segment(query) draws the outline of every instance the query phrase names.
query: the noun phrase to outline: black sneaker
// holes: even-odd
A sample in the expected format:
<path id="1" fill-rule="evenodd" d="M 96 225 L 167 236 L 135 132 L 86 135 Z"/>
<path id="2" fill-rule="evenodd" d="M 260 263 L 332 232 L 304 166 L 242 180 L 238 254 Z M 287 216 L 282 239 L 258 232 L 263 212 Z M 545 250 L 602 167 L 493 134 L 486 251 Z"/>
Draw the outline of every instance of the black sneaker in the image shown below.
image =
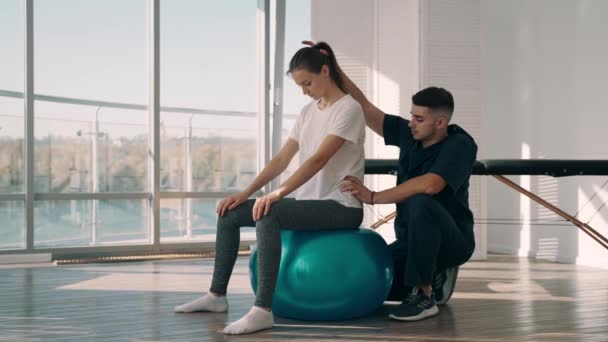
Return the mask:
<path id="1" fill-rule="evenodd" d="M 443 300 L 443 287 L 447 279 L 447 274 L 446 270 L 437 270 L 434 275 L 432 282 L 432 286 L 434 297 L 437 303 L 438 304 L 440 303 L 439 302 Z"/>
<path id="2" fill-rule="evenodd" d="M 435 303 L 434 295 L 433 294 L 429 297 L 424 294 L 422 290 L 414 288 L 405 301 L 396 308 L 389 314 L 389 318 L 401 321 L 415 321 L 436 315 L 439 311 Z"/>
<path id="3" fill-rule="evenodd" d="M 458 266 L 446 269 L 435 273 L 432 285 L 435 299 L 437 305 L 441 305 L 446 303 L 451 297 L 453 293 L 458 273 Z"/>

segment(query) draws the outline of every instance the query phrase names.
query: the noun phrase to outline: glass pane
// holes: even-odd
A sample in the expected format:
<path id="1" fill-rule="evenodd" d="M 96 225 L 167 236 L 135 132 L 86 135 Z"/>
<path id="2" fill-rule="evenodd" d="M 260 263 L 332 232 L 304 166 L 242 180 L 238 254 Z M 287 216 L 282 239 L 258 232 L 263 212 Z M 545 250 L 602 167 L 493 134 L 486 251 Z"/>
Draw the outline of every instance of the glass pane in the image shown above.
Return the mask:
<path id="1" fill-rule="evenodd" d="M 223 129 L 221 134 L 205 129 L 197 129 L 193 130 L 195 137 L 192 149 L 193 184 L 192 191 L 237 191 L 246 187 L 254 179 L 256 172 L 256 164 L 257 150 L 255 132 L 245 129 L 231 129 L 227 127 Z"/>
<path id="2" fill-rule="evenodd" d="M 304 40 L 308 40 L 312 39 L 311 34 L 310 0 L 287 0 L 286 5 L 285 39 L 284 62 L 284 73 L 288 70 L 290 60 L 297 50 L 307 45 L 300 44 Z M 284 136 L 289 134 L 293 122 L 286 122 L 299 114 L 303 106 L 310 102 L 311 99 L 303 94 L 301 89 L 295 83 L 290 75 L 285 74 L 284 83 L 284 89 L 283 110 L 285 114 L 284 121 Z"/>
<path id="3" fill-rule="evenodd" d="M 163 199 L 161 202 L 161 241 L 165 243 L 193 240 L 200 241 L 214 241 L 216 233 L 217 215 L 215 212 L 219 199 Z M 241 228 L 241 240 L 255 240 L 255 227 Z"/>
<path id="4" fill-rule="evenodd" d="M 98 244 L 134 244 L 147 243 L 151 242 L 151 236 L 148 228 L 150 215 L 148 200 L 102 200 L 98 202 L 98 223 L 96 237 Z"/>
<path id="5" fill-rule="evenodd" d="M 82 2 L 78 0 L 35 1 L 35 90 L 37 95 L 53 95 L 52 99 L 38 100 L 35 104 L 35 192 L 137 192 L 146 190 L 148 131 L 148 112 L 146 108 L 148 100 L 147 31 L 147 0 L 103 0 Z"/>
<path id="6" fill-rule="evenodd" d="M 0 193 L 22 193 L 25 191 L 24 153 L 24 133 L 23 98 L 17 99 L 0 96 Z"/>
<path id="7" fill-rule="evenodd" d="M 149 209 L 148 201 L 144 200 L 58 200 L 56 201 L 36 201 L 34 209 L 35 222 L 34 243 L 35 247 L 84 246 L 110 244 L 142 244 L 150 242 L 150 235 L 148 227 Z"/>
<path id="8" fill-rule="evenodd" d="M 148 112 L 131 110 L 105 110 L 106 118 L 110 119 L 110 115 L 114 116 L 111 121 L 100 122 L 99 126 L 100 134 L 98 141 L 97 170 L 98 192 L 141 192 L 148 191 L 149 186 L 147 182 L 148 158 L 148 125 L 130 121 L 120 122 L 119 117 L 122 115 L 146 117 Z"/>
<path id="9" fill-rule="evenodd" d="M 0 1 L 0 86 L 0 193 L 24 193 L 24 151 L 23 147 L 24 129 L 24 100 L 23 102 L 25 60 L 24 43 L 24 2 L 20 0 Z M 4 243 L 0 239 L 0 244 Z"/>
<path id="10" fill-rule="evenodd" d="M 174 120 L 170 126 L 161 123 L 161 142 L 160 185 L 161 191 L 186 191 L 187 186 L 186 181 L 188 146 L 189 141 L 187 128 L 178 126 Z M 176 118 L 183 115 L 175 114 Z"/>
<path id="11" fill-rule="evenodd" d="M 24 87 L 25 53 L 24 48 L 25 44 L 25 21 L 24 8 L 25 2 L 21 0 L 2 0 L 0 3 L 0 42 L 0 54 L 2 57 L 2 63 L 0 63 L 0 89 L 18 92 L 23 92 Z"/>
<path id="12" fill-rule="evenodd" d="M 35 125 L 35 149 L 34 192 L 93 192 L 92 179 L 92 151 L 95 138 L 88 133 L 93 132 L 92 123 L 85 121 L 78 120 L 46 118 L 36 114 Z M 37 108 L 41 101 L 36 101 Z"/>
<path id="13" fill-rule="evenodd" d="M 285 74 L 288 69 L 290 60 L 297 50 L 305 46 L 301 44 L 301 41 L 311 39 L 311 21 L 310 14 L 311 12 L 309 0 L 287 0 L 286 5 L 285 38 L 284 63 L 283 102 L 282 141 L 286 141 L 297 118 L 301 110 L 311 99 L 303 94 L 301 88 L 296 85 L 290 75 Z M 298 155 L 296 155 L 286 170 L 281 176 L 281 181 L 285 180 L 294 172 L 298 165 Z"/>
<path id="14" fill-rule="evenodd" d="M 256 23 L 257 0 L 242 0 L 226 2 L 190 0 L 161 1 L 161 106 L 169 108 L 161 112 L 161 190 L 166 191 L 215 191 L 234 190 L 244 187 L 256 169 L 258 139 L 257 98 Z M 169 109 L 180 107 L 180 112 Z"/>
<path id="15" fill-rule="evenodd" d="M 35 192 L 144 192 L 148 187 L 146 180 L 147 168 L 148 124 L 137 123 L 133 118 L 147 116 L 144 111 L 120 109 L 97 110 L 100 118 L 103 112 L 103 119 L 89 121 L 69 119 L 59 119 L 37 116 L 35 138 Z M 80 115 L 86 118 L 88 109 L 81 109 Z M 53 104 L 45 103 L 47 108 Z"/>
<path id="16" fill-rule="evenodd" d="M 16 249 L 25 248 L 25 234 L 24 201 L 0 201 L 0 249 Z"/>

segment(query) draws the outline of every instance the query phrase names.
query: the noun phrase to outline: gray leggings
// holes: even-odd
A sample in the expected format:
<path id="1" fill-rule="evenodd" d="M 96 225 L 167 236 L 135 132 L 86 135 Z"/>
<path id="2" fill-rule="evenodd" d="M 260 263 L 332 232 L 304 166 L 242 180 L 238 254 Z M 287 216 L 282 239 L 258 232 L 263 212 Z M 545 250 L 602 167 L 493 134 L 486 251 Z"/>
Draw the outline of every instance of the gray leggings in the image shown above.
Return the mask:
<path id="1" fill-rule="evenodd" d="M 240 240 L 240 227 L 256 227 L 256 231 L 258 258 L 258 286 L 255 306 L 266 308 L 271 307 L 274 290 L 279 268 L 281 253 L 281 229 L 304 230 L 357 229 L 363 220 L 363 210 L 359 208 L 346 207 L 332 200 L 297 200 L 290 198 L 285 198 L 273 204 L 269 213 L 257 222 L 253 222 L 252 211 L 255 200 L 251 199 L 218 218 L 216 244 L 216 254 L 213 277 L 210 291 L 219 294 L 225 294 L 232 271 L 237 257 Z"/>

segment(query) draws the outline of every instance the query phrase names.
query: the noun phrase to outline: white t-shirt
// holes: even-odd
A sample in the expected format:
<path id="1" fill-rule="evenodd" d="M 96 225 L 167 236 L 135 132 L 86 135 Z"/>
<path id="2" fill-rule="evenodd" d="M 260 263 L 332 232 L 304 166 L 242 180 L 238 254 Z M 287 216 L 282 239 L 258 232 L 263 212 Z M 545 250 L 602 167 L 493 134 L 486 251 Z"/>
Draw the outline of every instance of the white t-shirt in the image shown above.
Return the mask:
<path id="1" fill-rule="evenodd" d="M 303 108 L 291 132 L 289 137 L 298 142 L 299 148 L 299 161 L 301 165 L 315 153 L 327 135 L 335 135 L 346 140 L 339 150 L 334 154 L 323 168 L 309 180 L 295 191 L 294 197 L 299 200 L 334 200 L 345 206 L 361 208 L 361 202 L 348 192 L 341 192 L 339 186 L 346 176 L 351 175 L 363 181 L 364 169 L 364 155 L 365 121 L 362 109 L 358 102 L 349 95 L 345 95 L 328 108 L 322 110 L 318 108 L 318 101 L 313 101 Z"/>

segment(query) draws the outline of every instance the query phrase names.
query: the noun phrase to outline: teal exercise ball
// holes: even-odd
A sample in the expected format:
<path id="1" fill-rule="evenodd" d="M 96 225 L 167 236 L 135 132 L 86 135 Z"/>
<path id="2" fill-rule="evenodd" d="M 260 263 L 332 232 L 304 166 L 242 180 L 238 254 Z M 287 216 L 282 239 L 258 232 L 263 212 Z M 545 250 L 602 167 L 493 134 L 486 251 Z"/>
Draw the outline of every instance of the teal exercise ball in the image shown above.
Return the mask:
<path id="1" fill-rule="evenodd" d="M 309 321 L 343 320 L 357 318 L 371 314 L 384 302 L 391 287 L 393 276 L 393 264 L 390 250 L 383 238 L 371 229 L 353 229 L 349 230 L 299 231 L 281 230 L 282 251 L 278 276 L 272 306 L 274 314 L 283 317 Z M 254 250 L 249 260 L 250 279 L 253 290 L 257 292 L 257 250 Z"/>

